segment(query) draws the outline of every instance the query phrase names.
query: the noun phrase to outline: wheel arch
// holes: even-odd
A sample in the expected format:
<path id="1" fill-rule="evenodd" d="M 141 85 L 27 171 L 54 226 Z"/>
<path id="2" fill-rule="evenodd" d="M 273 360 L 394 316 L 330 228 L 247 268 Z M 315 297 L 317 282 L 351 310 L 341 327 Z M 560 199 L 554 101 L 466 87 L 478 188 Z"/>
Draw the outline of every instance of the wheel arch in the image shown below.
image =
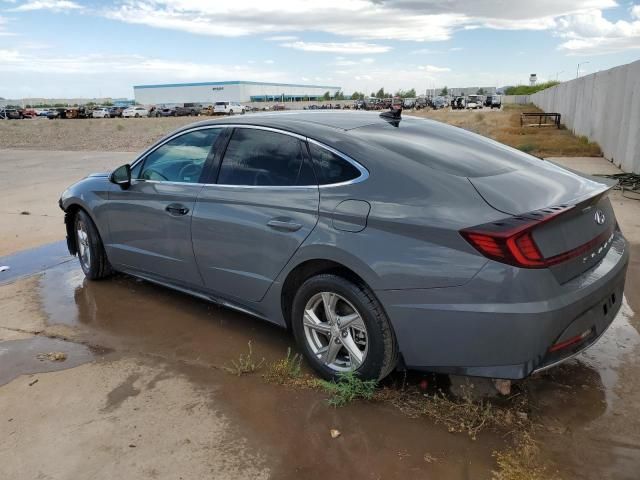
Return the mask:
<path id="1" fill-rule="evenodd" d="M 75 256 L 77 253 L 77 246 L 74 221 L 76 216 L 79 211 L 82 211 L 89 216 L 97 231 L 101 241 L 103 241 L 103 232 L 100 231 L 99 225 L 91 211 L 86 206 L 79 202 L 71 202 L 66 205 L 63 210 L 65 212 L 64 219 L 66 234 L 67 246 L 70 254 Z"/>
<path id="2" fill-rule="evenodd" d="M 294 297 L 298 289 L 307 279 L 320 274 L 333 274 L 341 277 L 358 284 L 363 285 L 373 291 L 364 278 L 352 269 L 337 261 L 323 258 L 313 258 L 302 261 L 289 271 L 282 284 L 280 295 L 281 311 L 287 328 L 291 328 L 291 314 Z"/>

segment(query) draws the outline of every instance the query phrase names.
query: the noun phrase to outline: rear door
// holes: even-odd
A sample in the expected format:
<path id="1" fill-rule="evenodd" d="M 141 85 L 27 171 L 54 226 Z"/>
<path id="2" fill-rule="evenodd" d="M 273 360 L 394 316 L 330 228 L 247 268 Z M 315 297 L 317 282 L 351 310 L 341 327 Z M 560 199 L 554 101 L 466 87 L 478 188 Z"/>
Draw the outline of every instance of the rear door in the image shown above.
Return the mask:
<path id="1" fill-rule="evenodd" d="M 191 242 L 191 222 L 197 196 L 202 188 L 201 177 L 207 175 L 207 169 L 211 160 L 212 148 L 223 129 L 209 127 L 195 129 L 178 135 L 153 150 L 134 166 L 132 173 L 133 183 L 127 190 L 116 186 L 110 193 L 106 207 L 110 230 L 109 243 L 105 245 L 110 260 L 117 266 L 170 281 L 193 286 L 202 286 L 202 281 L 196 265 Z"/>
<path id="2" fill-rule="evenodd" d="M 233 128 L 217 174 L 217 180 L 205 186 L 199 194 L 194 213 L 192 225 L 193 247 L 205 286 L 212 291 L 226 297 L 232 297 L 247 301 L 259 301 L 282 269 L 316 225 L 318 217 L 319 189 L 307 153 L 304 139 L 295 135 L 261 127 L 240 126 Z"/>

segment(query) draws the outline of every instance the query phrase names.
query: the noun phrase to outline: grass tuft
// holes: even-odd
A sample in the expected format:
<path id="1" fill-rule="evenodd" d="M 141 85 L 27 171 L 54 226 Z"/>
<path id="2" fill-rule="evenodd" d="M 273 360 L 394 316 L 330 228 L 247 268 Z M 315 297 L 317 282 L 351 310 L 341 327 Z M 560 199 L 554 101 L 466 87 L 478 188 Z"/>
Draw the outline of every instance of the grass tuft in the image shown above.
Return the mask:
<path id="1" fill-rule="evenodd" d="M 259 362 L 254 359 L 252 349 L 251 340 L 248 343 L 248 353 L 244 354 L 240 354 L 238 360 L 232 360 L 230 366 L 223 366 L 224 370 L 235 375 L 240 376 L 246 374 L 252 373 L 261 368 L 265 361 L 263 357 Z"/>
<path id="2" fill-rule="evenodd" d="M 374 398 L 377 384 L 376 380 L 363 380 L 358 377 L 356 373 L 352 372 L 340 373 L 337 381 L 320 381 L 320 386 L 332 395 L 328 400 L 329 404 L 335 407 L 343 406 L 356 399 L 361 399 L 370 400 Z"/>
<path id="3" fill-rule="evenodd" d="M 522 432 L 517 438 L 515 446 L 506 450 L 492 453 L 499 469 L 492 471 L 492 480 L 556 480 L 560 478 L 556 472 L 551 472 L 549 467 L 539 461 L 540 450 L 537 444 L 528 432 Z"/>
<path id="4" fill-rule="evenodd" d="M 270 364 L 264 376 L 265 381 L 276 384 L 296 387 L 301 388 L 317 388 L 321 382 L 317 378 L 303 373 L 301 364 L 302 360 L 302 356 L 298 353 L 292 354 L 291 348 L 288 348 L 286 357 Z"/>

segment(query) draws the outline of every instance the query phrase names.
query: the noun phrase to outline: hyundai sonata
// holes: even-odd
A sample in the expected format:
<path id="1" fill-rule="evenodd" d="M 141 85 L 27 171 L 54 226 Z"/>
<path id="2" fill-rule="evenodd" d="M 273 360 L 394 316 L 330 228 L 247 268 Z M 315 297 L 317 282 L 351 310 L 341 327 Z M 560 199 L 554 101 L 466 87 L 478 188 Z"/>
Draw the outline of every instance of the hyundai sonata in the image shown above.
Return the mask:
<path id="1" fill-rule="evenodd" d="M 64 192 L 59 203 L 65 215 L 69 251 L 77 256 L 87 278 L 97 281 L 117 270 L 254 315 L 292 330 L 301 351 L 320 376 L 331 378 L 344 371 L 355 371 L 364 378 L 381 379 L 397 366 L 442 372 L 512 379 L 518 379 L 568 358 L 595 342 L 611 323 L 621 304 L 628 260 L 627 244 L 619 229 L 607 193 L 611 185 L 582 176 L 473 133 L 425 119 L 401 118 L 398 113 L 303 112 L 259 115 L 191 124 L 163 138 L 132 162 L 108 173 L 90 175 Z"/>

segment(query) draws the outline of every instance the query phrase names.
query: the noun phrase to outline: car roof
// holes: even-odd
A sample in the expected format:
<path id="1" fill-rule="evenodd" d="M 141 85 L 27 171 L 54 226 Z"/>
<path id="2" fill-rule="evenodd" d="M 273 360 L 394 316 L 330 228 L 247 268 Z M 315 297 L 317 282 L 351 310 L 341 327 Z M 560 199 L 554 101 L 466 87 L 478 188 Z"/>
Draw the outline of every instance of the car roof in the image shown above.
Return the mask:
<path id="1" fill-rule="evenodd" d="M 379 116 L 381 112 L 355 112 L 330 110 L 326 111 L 316 111 L 311 112 L 303 111 L 270 113 L 257 113 L 241 117 L 234 117 L 221 120 L 208 120 L 200 123 L 201 125 L 238 124 L 243 124 L 279 128 L 303 135 L 307 135 L 312 131 L 325 128 L 336 130 L 346 131 L 377 123 L 384 124 L 387 120 Z"/>

